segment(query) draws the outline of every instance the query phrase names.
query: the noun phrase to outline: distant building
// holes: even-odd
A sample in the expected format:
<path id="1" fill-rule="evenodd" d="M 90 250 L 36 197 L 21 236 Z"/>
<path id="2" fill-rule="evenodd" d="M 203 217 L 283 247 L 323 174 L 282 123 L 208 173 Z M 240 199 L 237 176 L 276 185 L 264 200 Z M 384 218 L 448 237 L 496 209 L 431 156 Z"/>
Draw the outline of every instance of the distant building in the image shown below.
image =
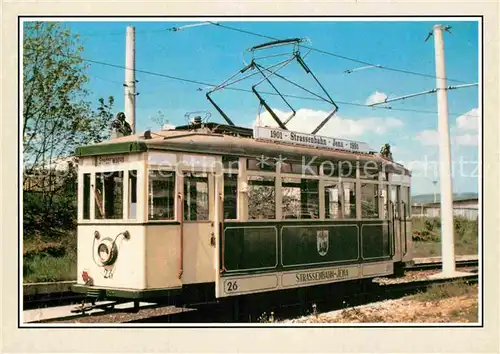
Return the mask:
<path id="1" fill-rule="evenodd" d="M 78 161 L 75 157 L 71 156 L 57 159 L 48 164 L 43 168 L 30 169 L 29 167 L 25 167 L 23 174 L 23 190 L 26 191 L 39 192 L 50 191 L 54 189 L 59 188 L 65 183 L 67 182 L 65 178 L 70 170 L 70 167 L 75 167 L 78 165 Z"/>
<path id="2" fill-rule="evenodd" d="M 476 220 L 478 217 L 478 198 L 465 198 L 463 199 L 458 199 L 453 201 L 453 215 L 463 217 L 470 220 Z M 414 203 L 412 206 L 412 217 L 441 217 L 441 208 L 440 203 Z"/>

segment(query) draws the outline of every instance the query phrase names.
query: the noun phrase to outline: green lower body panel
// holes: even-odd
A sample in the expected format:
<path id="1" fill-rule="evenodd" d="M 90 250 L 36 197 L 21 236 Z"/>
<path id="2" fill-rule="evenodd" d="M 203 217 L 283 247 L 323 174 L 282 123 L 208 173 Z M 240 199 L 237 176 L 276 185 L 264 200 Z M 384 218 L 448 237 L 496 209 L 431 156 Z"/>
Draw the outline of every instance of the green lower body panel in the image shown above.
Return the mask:
<path id="1" fill-rule="evenodd" d="M 224 237 L 221 246 L 221 256 L 223 272 L 223 276 L 235 273 L 262 273 L 338 265 L 379 261 L 391 259 L 392 254 L 391 249 L 392 241 L 391 224 L 385 220 L 347 220 L 343 221 L 305 221 L 226 222 L 223 229 Z"/>
<path id="2" fill-rule="evenodd" d="M 281 231 L 282 267 L 313 265 L 341 262 L 357 261 L 359 257 L 358 225 L 354 224 L 348 224 L 344 225 L 337 225 L 283 226 Z"/>
<path id="3" fill-rule="evenodd" d="M 390 254 L 389 226 L 386 224 L 363 224 L 361 227 L 362 257 L 363 259 L 367 259 L 385 257 L 389 256 Z"/>

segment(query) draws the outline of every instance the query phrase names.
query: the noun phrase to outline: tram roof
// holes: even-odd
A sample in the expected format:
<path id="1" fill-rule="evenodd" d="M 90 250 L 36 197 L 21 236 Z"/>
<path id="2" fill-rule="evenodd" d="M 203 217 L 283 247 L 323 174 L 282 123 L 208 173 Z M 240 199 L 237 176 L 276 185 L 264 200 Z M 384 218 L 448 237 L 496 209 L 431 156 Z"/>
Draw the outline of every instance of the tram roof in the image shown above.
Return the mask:
<path id="1" fill-rule="evenodd" d="M 251 129 L 240 127 L 234 127 L 218 124 L 196 129 L 183 129 L 184 127 L 156 132 L 151 132 L 151 137 L 146 138 L 144 133 L 115 138 L 92 145 L 78 147 L 75 154 L 80 157 L 144 152 L 154 150 L 222 155 L 228 155 L 246 157 L 257 157 L 262 155 L 270 157 L 281 155 L 291 161 L 301 161 L 302 157 L 315 158 L 317 162 L 336 160 L 358 160 L 362 165 L 370 161 L 379 165 L 385 165 L 388 171 L 403 173 L 409 175 L 410 171 L 399 164 L 377 154 L 369 153 L 344 151 L 340 150 L 299 145 L 288 143 L 263 140 L 253 138 Z"/>

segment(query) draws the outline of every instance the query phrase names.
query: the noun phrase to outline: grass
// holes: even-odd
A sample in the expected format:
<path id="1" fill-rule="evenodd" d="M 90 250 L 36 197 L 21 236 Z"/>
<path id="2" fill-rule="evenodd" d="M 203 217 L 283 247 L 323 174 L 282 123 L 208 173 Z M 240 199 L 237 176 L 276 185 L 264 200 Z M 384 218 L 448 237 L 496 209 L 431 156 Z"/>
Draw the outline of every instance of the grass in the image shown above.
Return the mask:
<path id="1" fill-rule="evenodd" d="M 75 280 L 77 275 L 77 259 L 76 232 L 64 233 L 64 237 L 52 237 L 47 239 L 37 238 L 31 238 L 23 241 L 23 282 L 27 283 L 38 282 L 45 282 L 71 280 Z"/>
<path id="2" fill-rule="evenodd" d="M 478 306 L 477 302 L 469 306 L 468 306 L 454 310 L 450 313 L 450 322 L 478 322 Z"/>
<path id="3" fill-rule="evenodd" d="M 478 287 L 469 285 L 464 282 L 456 282 L 454 283 L 433 285 L 426 290 L 427 291 L 408 297 L 410 299 L 423 302 L 436 301 L 446 298 L 458 297 L 476 295 L 477 297 Z"/>
<path id="4" fill-rule="evenodd" d="M 67 253 L 66 255 L 58 257 L 38 255 L 23 261 L 23 280 L 25 283 L 44 282 L 48 282 L 70 280 L 75 280 L 77 271 L 76 264 L 76 257 Z"/>
<path id="5" fill-rule="evenodd" d="M 463 283 L 451 283 L 430 287 L 427 291 L 400 299 L 387 301 L 371 306 L 355 307 L 329 313 L 325 313 L 314 316 L 303 317 L 293 321 L 297 323 L 474 323 L 478 322 L 478 284 L 470 285 Z"/>
<path id="6" fill-rule="evenodd" d="M 439 218 L 413 218 L 412 222 L 413 232 L 413 253 L 415 257 L 429 257 L 441 255 L 440 230 L 441 225 Z M 478 253 L 478 224 L 477 220 L 469 220 L 459 217 L 454 217 L 455 244 L 455 250 L 457 255 L 469 255 Z"/>
<path id="7" fill-rule="evenodd" d="M 437 242 L 417 242 L 413 241 L 413 255 L 415 258 L 424 257 L 434 257 L 441 256 L 441 243 Z M 473 255 L 478 254 L 478 244 L 464 244 L 455 242 L 455 255 Z"/>

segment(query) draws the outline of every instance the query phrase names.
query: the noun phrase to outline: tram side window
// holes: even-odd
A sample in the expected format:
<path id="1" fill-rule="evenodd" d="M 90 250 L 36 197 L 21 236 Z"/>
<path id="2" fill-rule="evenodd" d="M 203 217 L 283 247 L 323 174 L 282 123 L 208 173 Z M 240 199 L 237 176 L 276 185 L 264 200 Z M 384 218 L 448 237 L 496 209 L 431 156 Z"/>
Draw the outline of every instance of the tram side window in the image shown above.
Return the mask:
<path id="1" fill-rule="evenodd" d="M 316 176 L 319 175 L 319 165 L 315 165 L 311 164 L 306 161 L 305 163 L 301 163 L 283 162 L 280 165 L 280 169 L 281 173 L 299 174 L 303 175 L 305 175 L 303 174 Z"/>
<path id="2" fill-rule="evenodd" d="M 366 165 L 361 168 L 360 169 L 360 177 L 363 179 L 374 180 L 378 180 L 379 178 L 379 170 L 376 168 L 371 168 L 370 166 Z"/>
<path id="3" fill-rule="evenodd" d="M 83 219 L 90 219 L 90 198 L 91 182 L 90 175 L 91 174 L 87 173 L 83 175 Z"/>
<path id="4" fill-rule="evenodd" d="M 344 217 L 350 219 L 348 218 L 352 219 L 356 218 L 356 183 L 352 182 L 344 182 L 343 184 L 344 200 Z"/>
<path id="5" fill-rule="evenodd" d="M 129 208 L 129 213 L 128 218 L 131 219 L 136 219 L 137 205 L 137 170 L 132 170 L 128 172 L 129 184 L 128 183 L 129 189 L 129 204 L 128 202 Z"/>
<path id="6" fill-rule="evenodd" d="M 407 209 L 407 218 L 411 218 L 411 192 L 410 187 L 406 187 L 407 189 L 407 203 L 406 201 Z"/>
<path id="7" fill-rule="evenodd" d="M 389 188 L 388 186 L 384 186 L 381 192 L 381 196 L 383 205 L 382 213 L 383 212 L 381 219 L 389 219 L 389 206 L 390 208 L 389 201 Z"/>
<path id="8" fill-rule="evenodd" d="M 256 159 L 250 159 L 250 157 L 247 161 L 247 168 L 248 170 L 257 171 L 266 171 L 275 172 L 276 170 L 276 162 L 275 160 L 271 158 L 265 157 L 266 158 Z"/>
<path id="9" fill-rule="evenodd" d="M 170 171 L 154 170 L 149 170 L 149 179 L 148 192 L 149 196 L 148 200 L 149 210 L 148 214 L 149 216 L 149 220 L 174 220 L 175 216 L 175 173 Z"/>
<path id="10" fill-rule="evenodd" d="M 391 209 L 392 207 L 394 211 L 394 216 L 396 219 L 400 218 L 400 212 L 398 198 L 398 187 L 392 184 L 390 192 L 391 192 L 390 195 Z"/>
<path id="11" fill-rule="evenodd" d="M 223 168 L 227 171 L 231 173 L 238 173 L 239 167 L 239 157 L 231 156 L 222 156 Z"/>
<path id="12" fill-rule="evenodd" d="M 318 181 L 314 180 L 295 178 L 283 178 L 281 190 L 282 196 L 282 215 L 284 219 L 315 219 L 319 218 L 319 200 Z"/>
<path id="13" fill-rule="evenodd" d="M 341 161 L 337 164 L 340 177 L 347 178 L 356 178 L 356 171 L 357 169 L 355 163 L 352 161 Z"/>
<path id="14" fill-rule="evenodd" d="M 340 187 L 340 183 L 336 182 L 325 182 L 325 217 L 328 219 L 336 219 L 342 217 L 342 208 L 340 191 L 341 191 Z"/>
<path id="15" fill-rule="evenodd" d="M 189 221 L 194 221 L 209 220 L 209 209 L 208 186 L 208 175 L 205 173 L 187 173 L 184 178 L 184 220 Z"/>
<path id="16" fill-rule="evenodd" d="M 275 219 L 276 198 L 275 189 L 275 178 L 273 177 L 249 176 L 248 181 L 248 217 L 250 220 Z"/>
<path id="17" fill-rule="evenodd" d="M 233 174 L 224 174 L 224 219 L 237 219 L 237 175 Z"/>
<path id="18" fill-rule="evenodd" d="M 379 213 L 378 212 L 378 184 L 372 184 L 366 183 L 361 185 L 361 206 L 362 218 L 378 218 Z"/>
<path id="19" fill-rule="evenodd" d="M 401 189 L 402 197 L 401 195 L 401 200 L 403 204 L 403 217 L 410 218 L 411 203 L 410 196 L 410 188 L 408 187 L 402 186 Z"/>
<path id="20" fill-rule="evenodd" d="M 96 180 L 95 199 L 96 197 L 95 215 L 96 219 L 123 219 L 123 171 L 117 171 L 115 172 L 110 172 L 96 173 Z"/>

